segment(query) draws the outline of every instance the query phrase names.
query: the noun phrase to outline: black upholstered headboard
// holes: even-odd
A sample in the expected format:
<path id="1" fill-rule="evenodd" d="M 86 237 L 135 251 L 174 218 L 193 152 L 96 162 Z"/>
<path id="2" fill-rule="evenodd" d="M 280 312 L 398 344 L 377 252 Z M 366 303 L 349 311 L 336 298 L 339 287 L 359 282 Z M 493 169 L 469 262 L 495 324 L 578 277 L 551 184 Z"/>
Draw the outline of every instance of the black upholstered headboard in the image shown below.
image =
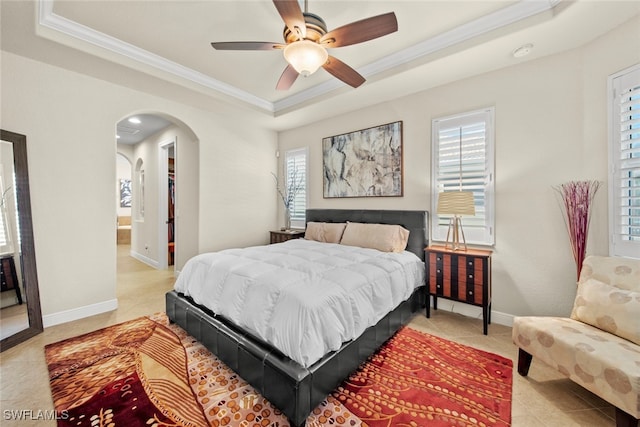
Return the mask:
<path id="1" fill-rule="evenodd" d="M 420 259 L 424 260 L 424 249 L 428 244 L 428 212 L 424 211 L 400 210 L 359 210 L 337 209 L 308 209 L 306 212 L 306 222 L 331 222 L 335 223 L 342 222 L 376 223 L 383 224 L 395 224 L 400 225 L 410 231 L 407 250 L 416 254 Z"/>

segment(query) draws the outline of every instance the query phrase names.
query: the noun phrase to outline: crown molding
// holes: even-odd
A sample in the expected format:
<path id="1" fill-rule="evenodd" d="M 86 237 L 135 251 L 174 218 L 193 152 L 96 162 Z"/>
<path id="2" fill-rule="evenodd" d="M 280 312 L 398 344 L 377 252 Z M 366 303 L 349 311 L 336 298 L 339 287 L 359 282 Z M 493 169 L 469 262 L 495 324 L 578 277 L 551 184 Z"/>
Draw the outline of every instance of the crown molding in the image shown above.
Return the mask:
<path id="1" fill-rule="evenodd" d="M 125 57 L 139 63 L 170 74 L 231 97 L 258 108 L 273 115 L 292 108 L 341 88 L 345 85 L 336 79 L 332 79 L 272 103 L 264 99 L 143 49 L 53 13 L 53 4 L 55 0 L 38 0 L 38 24 L 66 35 Z M 460 43 L 509 25 L 524 19 L 555 8 L 562 0 L 522 0 L 511 5 L 384 57 L 357 69 L 365 78 L 370 77 L 408 63 Z"/>
<path id="2" fill-rule="evenodd" d="M 460 43 L 485 34 L 554 8 L 561 0 L 522 0 L 522 1 L 466 23 L 390 55 L 364 67 L 363 71 L 370 71 L 372 75 L 381 72 L 398 65 L 404 64 Z"/>
<path id="3" fill-rule="evenodd" d="M 358 69 L 365 78 L 371 77 L 401 65 L 408 63 L 452 46 L 514 23 L 524 19 L 555 8 L 562 0 L 522 0 L 517 3 L 467 23 L 389 55 L 381 58 Z M 290 108 L 344 86 L 343 82 L 333 79 L 277 101 L 274 104 L 276 113 Z"/>
<path id="4" fill-rule="evenodd" d="M 39 18 L 38 23 L 42 26 L 57 31 L 66 35 L 123 56 L 137 62 L 195 83 L 264 110 L 270 113 L 274 112 L 274 106 L 271 102 L 194 70 L 128 43 L 53 13 L 53 6 L 54 0 L 39 0 Z"/>

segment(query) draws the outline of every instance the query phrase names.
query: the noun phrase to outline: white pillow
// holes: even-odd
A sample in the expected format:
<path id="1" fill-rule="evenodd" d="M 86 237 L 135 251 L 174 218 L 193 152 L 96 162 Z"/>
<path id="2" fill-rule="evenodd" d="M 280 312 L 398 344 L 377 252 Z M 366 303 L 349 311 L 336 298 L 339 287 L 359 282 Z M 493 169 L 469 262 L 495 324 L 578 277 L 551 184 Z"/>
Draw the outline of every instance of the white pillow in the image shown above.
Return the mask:
<path id="1" fill-rule="evenodd" d="M 398 225 L 358 223 L 348 222 L 345 229 L 340 243 L 346 245 L 375 249 L 386 252 L 401 252 L 405 250 L 407 245 L 409 235 L 409 231 Z"/>

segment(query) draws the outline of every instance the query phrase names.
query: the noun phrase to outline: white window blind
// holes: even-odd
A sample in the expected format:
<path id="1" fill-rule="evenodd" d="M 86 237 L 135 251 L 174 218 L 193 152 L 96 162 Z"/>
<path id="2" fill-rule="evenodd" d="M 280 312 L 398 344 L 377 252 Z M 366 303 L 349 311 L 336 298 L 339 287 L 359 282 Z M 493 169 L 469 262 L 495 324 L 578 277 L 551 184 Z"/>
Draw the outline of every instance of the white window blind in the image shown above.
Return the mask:
<path id="1" fill-rule="evenodd" d="M 640 258 L 640 64 L 626 71 L 610 78 L 610 89 L 612 94 L 611 117 L 611 143 L 610 158 L 611 158 L 609 199 L 611 244 L 610 251 L 611 255 Z"/>
<path id="2" fill-rule="evenodd" d="M 17 212 L 17 210 L 13 209 L 11 205 L 15 203 L 15 199 L 13 196 L 12 187 L 5 187 L 3 176 L 4 172 L 1 164 L 0 166 L 0 253 L 9 253 L 13 252 L 13 243 L 11 237 L 9 215 L 12 211 Z"/>
<path id="3" fill-rule="evenodd" d="M 6 213 L 5 214 L 4 203 L 0 209 L 0 252 L 4 252 L 3 248 L 7 247 L 8 241 L 8 236 L 7 223 L 5 219 Z"/>
<path id="4" fill-rule="evenodd" d="M 462 223 L 467 243 L 490 245 L 494 244 L 494 206 L 493 197 L 494 182 L 493 178 L 494 170 L 493 152 L 494 148 L 494 109 L 490 108 L 433 120 L 432 125 L 432 238 L 437 241 L 444 241 L 446 237 L 450 216 L 437 214 L 436 210 L 439 193 L 445 191 L 470 191 L 474 194 L 475 216 L 463 216 Z"/>
<path id="5" fill-rule="evenodd" d="M 307 163 L 308 151 L 306 147 L 300 149 L 290 150 L 285 153 L 285 168 L 287 188 L 292 189 L 297 189 L 295 195 L 289 208 L 291 223 L 291 228 L 304 228 L 306 220 L 307 192 Z"/>

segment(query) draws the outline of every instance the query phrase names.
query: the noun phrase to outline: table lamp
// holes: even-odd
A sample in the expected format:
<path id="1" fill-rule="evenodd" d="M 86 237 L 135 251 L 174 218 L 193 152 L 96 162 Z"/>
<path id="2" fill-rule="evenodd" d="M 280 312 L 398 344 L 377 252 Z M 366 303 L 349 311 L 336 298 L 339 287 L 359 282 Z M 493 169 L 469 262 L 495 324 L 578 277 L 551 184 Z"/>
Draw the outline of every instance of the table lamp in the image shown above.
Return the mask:
<path id="1" fill-rule="evenodd" d="M 460 215 L 475 215 L 475 207 L 474 203 L 473 192 L 465 191 L 448 191 L 439 193 L 438 199 L 437 210 L 437 215 L 453 215 L 449 221 L 449 225 L 445 247 L 446 249 L 450 244 L 453 251 L 467 250 L 466 241 L 463 230 Z M 462 246 L 460 240 L 460 234 L 462 237 Z"/>

